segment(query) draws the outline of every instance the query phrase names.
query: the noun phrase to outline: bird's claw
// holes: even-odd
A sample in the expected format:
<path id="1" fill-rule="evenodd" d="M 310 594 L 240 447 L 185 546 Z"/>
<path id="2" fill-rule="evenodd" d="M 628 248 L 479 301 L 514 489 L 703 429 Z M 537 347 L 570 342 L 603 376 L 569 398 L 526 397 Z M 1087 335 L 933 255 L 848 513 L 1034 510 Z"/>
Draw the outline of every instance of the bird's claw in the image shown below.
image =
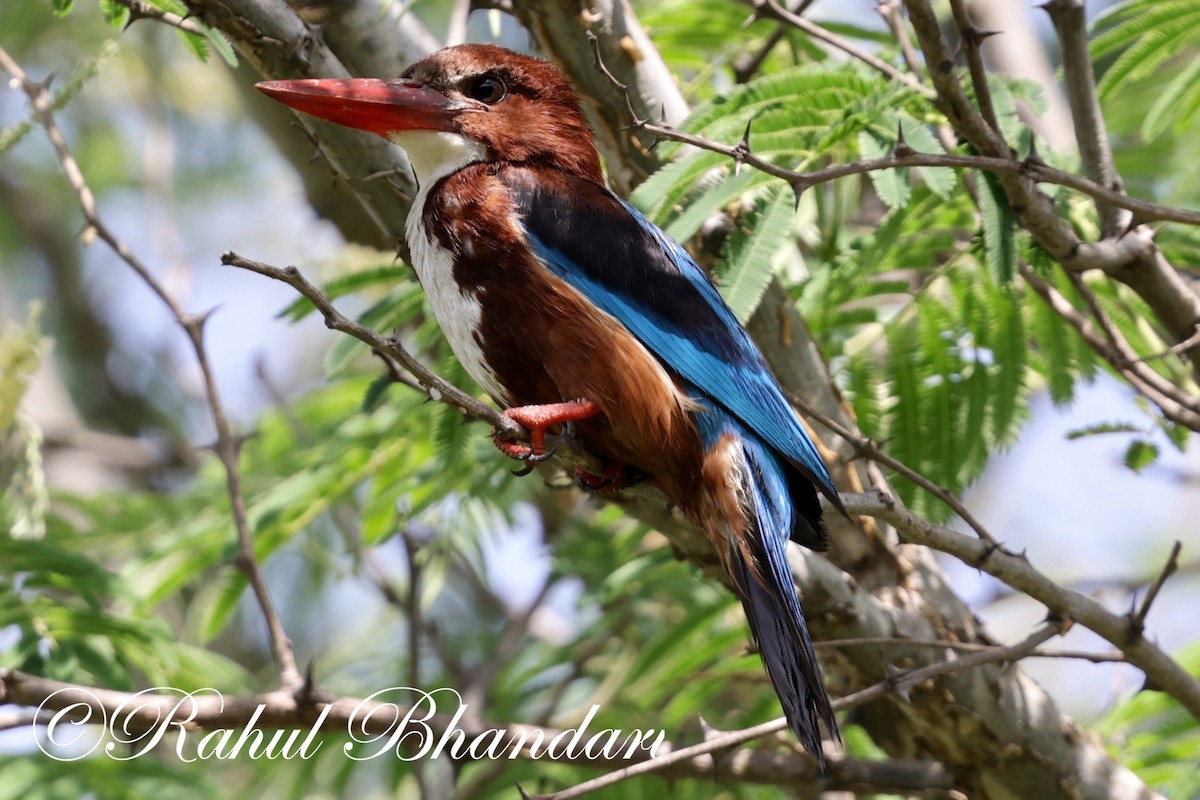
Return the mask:
<path id="1" fill-rule="evenodd" d="M 528 475 L 534 467 L 548 460 L 554 455 L 556 448 L 552 447 L 547 451 L 537 451 L 534 447 L 522 443 L 509 441 L 501 438 L 499 432 L 493 432 L 493 440 L 497 448 L 508 457 L 518 461 L 525 462 L 525 466 L 518 470 L 514 470 L 513 474 L 519 476 Z"/>
<path id="2" fill-rule="evenodd" d="M 612 494 L 640 483 L 645 480 L 648 476 L 635 468 L 615 462 L 609 462 L 599 475 L 577 466 L 574 471 L 574 480 L 577 486 L 582 490 L 598 494 Z"/>
<path id="3" fill-rule="evenodd" d="M 524 467 L 513 473 L 519 476 L 528 475 L 533 467 L 553 457 L 557 444 L 570 443 L 574 436 L 574 420 L 587 418 L 600 412 L 595 403 L 584 400 L 576 400 L 562 403 L 511 408 L 504 411 L 504 415 L 526 428 L 529 434 L 529 443 L 525 444 L 505 439 L 500 431 L 494 429 L 492 436 L 494 444 L 507 456 L 526 463 Z M 558 434 L 547 434 L 547 428 L 556 425 L 561 426 Z M 547 449 L 548 442 L 553 444 Z"/>

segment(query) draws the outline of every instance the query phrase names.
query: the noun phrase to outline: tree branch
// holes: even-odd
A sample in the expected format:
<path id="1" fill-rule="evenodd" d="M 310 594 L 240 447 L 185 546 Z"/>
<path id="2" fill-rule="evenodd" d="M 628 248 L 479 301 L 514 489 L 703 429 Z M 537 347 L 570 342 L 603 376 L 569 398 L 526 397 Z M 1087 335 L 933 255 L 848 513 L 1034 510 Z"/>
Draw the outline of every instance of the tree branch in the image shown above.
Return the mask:
<path id="1" fill-rule="evenodd" d="M 329 733 L 351 733 L 357 741 L 375 745 L 378 753 L 395 749 L 397 731 L 410 735 L 404 742 L 431 749 L 451 731 L 461 731 L 469 741 L 499 732 L 506 744 L 501 759 L 513 755 L 527 761 L 546 756 L 546 744 L 564 731 L 553 727 L 486 721 L 436 710 L 437 696 L 414 705 L 388 701 L 382 692 L 369 698 L 329 697 L 307 699 L 283 690 L 254 696 L 224 697 L 208 689 L 193 693 L 123 692 L 42 678 L 8 669 L 0 669 L 0 703 L 64 712 L 58 724 L 103 722 L 109 735 L 119 730 L 127 746 L 149 745 L 142 738 L 157 730 L 180 732 L 236 729 L 251 725 L 257 729 L 315 729 Z M 830 789 L 869 787 L 871 792 L 903 792 L 953 788 L 949 775 L 939 765 L 918 761 L 879 762 L 834 757 L 824 778 L 809 756 L 740 749 L 714 758 L 709 750 L 694 756 L 680 756 L 686 749 L 665 740 L 655 751 L 671 758 L 654 758 L 643 748 L 627 759 L 586 752 L 582 746 L 563 752 L 554 762 L 596 769 L 607 769 L 633 761 L 658 767 L 650 770 L 667 780 L 678 779 L 718 780 L 781 786 L 817 782 Z M 394 694 L 420 700 L 421 691 L 397 687 Z M 451 737 L 443 753 L 450 758 Z"/>
<path id="2" fill-rule="evenodd" d="M 951 659 L 918 669 L 899 672 L 886 680 L 831 702 L 835 711 L 842 711 L 859 706 L 893 692 L 904 693 L 909 688 L 929 679 L 964 669 L 989 663 L 1018 661 L 1059 632 L 1055 625 L 1046 625 L 1020 643 Z M 778 719 L 742 730 L 723 733 L 709 737 L 705 742 L 669 752 L 660 758 L 626 767 L 560 792 L 532 796 L 530 800 L 571 800 L 616 784 L 633 777 L 665 769 L 680 761 L 686 761 L 722 751 L 787 729 L 787 719 Z"/>
<path id="3" fill-rule="evenodd" d="M 891 80 L 904 84 L 930 99 L 934 98 L 932 91 L 911 75 L 900 70 L 879 58 L 815 23 L 785 8 L 775 0 L 738 0 L 753 7 L 755 17 L 765 17 L 784 22 L 804 32 L 810 36 L 866 64 Z"/>
<path id="4" fill-rule="evenodd" d="M 349 334 L 396 361 L 415 377 L 421 389 L 430 399 L 445 403 L 470 416 L 488 422 L 498 432 L 509 437 L 527 437 L 523 428 L 511 419 L 436 375 L 405 349 L 398 340 L 384 337 L 373 330 L 341 314 L 323 292 L 308 280 L 294 267 L 281 268 L 243 257 L 233 252 L 227 252 L 221 255 L 221 264 L 248 270 L 288 284 L 311 302 L 323 316 L 327 327 Z"/>
<path id="5" fill-rule="evenodd" d="M 1196 408 L 1197 399 L 1172 384 L 1146 365 L 1143 360 L 1132 358 L 1132 350 L 1109 342 L 1097 331 L 1088 317 L 1077 309 L 1051 285 L 1026 264 L 1019 264 L 1019 271 L 1023 279 L 1048 305 L 1058 316 L 1074 328 L 1083 340 L 1136 390 L 1157 406 L 1169 420 L 1193 430 L 1200 430 L 1200 409 Z"/>
<path id="6" fill-rule="evenodd" d="M 223 466 L 238 542 L 237 568 L 246 576 L 263 615 L 273 656 L 280 673 L 281 685 L 287 689 L 298 689 L 303 682 L 296 665 L 291 646 L 257 561 L 248 522 L 239 463 L 240 440 L 234 435 L 212 372 L 203 336 L 203 329 L 210 313 L 195 315 L 185 311 L 147 267 L 108 227 L 99 214 L 94 197 L 55 120 L 46 83 L 34 83 L 4 49 L 0 47 L 0 65 L 24 91 L 36 111 L 61 167 L 76 195 L 88 226 L 83 238 L 97 237 L 106 243 L 139 277 L 167 308 L 187 334 L 202 373 L 206 399 L 210 409 L 217 437 L 213 449 Z"/>
<path id="7" fill-rule="evenodd" d="M 885 520 L 901 531 L 907 541 L 927 546 L 954 556 L 967 564 L 982 570 L 1043 604 L 1058 618 L 1079 623 L 1103 637 L 1125 654 L 1128 662 L 1143 670 L 1154 686 L 1172 696 L 1200 721 L 1200 681 L 1186 672 L 1177 662 L 1131 627 L 1129 616 L 1113 614 L 1095 600 L 1061 586 L 1033 567 L 1025 557 L 925 520 L 901 505 L 897 499 L 882 492 L 855 495 L 842 494 L 843 503 L 851 514 L 864 514 Z"/>
<path id="8" fill-rule="evenodd" d="M 1112 152 L 1098 99 L 1088 40 L 1084 0 L 1049 0 L 1040 6 L 1050 16 L 1059 40 L 1064 81 L 1083 169 L 1092 181 L 1120 192 L 1124 187 L 1116 170 Z M 1103 237 L 1114 237 L 1130 226 L 1130 214 L 1119 214 L 1109 203 L 1100 203 L 1097 207 Z"/>
<path id="9" fill-rule="evenodd" d="M 1034 176 L 1001 172 L 998 176 L 1010 204 L 1023 227 L 1068 271 L 1079 272 L 1098 269 L 1127 285 L 1143 298 L 1164 326 L 1178 342 L 1191 335 L 1200 319 L 1200 297 L 1186 284 L 1153 243 L 1151 234 L 1140 226 L 1122 236 L 1110 236 L 1094 243 L 1082 241 L 1048 196 L 1036 188 Z M 905 0 L 905 5 L 924 54 L 938 98 L 938 105 L 953 126 L 981 156 L 996 158 L 1009 158 L 1011 149 L 970 102 L 955 72 L 954 61 L 945 43 L 937 17 L 928 0 Z M 1195 375 L 1200 379 L 1200 347 L 1188 351 Z"/>
<path id="10" fill-rule="evenodd" d="M 814 408 L 797 395 L 789 392 L 787 397 L 806 416 L 816 420 L 850 443 L 852 447 L 864 457 L 883 465 L 891 469 L 939 499 L 975 531 L 979 538 L 990 543 L 999 544 L 996 540 L 959 498 L 945 488 L 938 485 L 904 463 L 886 454 L 870 439 L 851 430 Z"/>

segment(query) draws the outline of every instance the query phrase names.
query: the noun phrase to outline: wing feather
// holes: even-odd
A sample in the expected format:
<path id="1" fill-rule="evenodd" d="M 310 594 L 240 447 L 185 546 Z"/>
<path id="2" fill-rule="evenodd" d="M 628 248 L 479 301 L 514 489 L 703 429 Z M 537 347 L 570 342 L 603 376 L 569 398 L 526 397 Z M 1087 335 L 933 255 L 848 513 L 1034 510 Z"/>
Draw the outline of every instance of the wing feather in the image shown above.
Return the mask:
<path id="1" fill-rule="evenodd" d="M 584 294 L 589 300 L 621 322 L 667 366 L 746 425 L 803 474 L 836 505 L 841 505 L 825 464 L 754 343 L 719 294 L 713 283 L 686 251 L 630 205 L 598 184 L 550 171 L 543 173 L 527 167 L 507 167 L 497 175 L 510 189 L 531 248 L 548 268 Z"/>

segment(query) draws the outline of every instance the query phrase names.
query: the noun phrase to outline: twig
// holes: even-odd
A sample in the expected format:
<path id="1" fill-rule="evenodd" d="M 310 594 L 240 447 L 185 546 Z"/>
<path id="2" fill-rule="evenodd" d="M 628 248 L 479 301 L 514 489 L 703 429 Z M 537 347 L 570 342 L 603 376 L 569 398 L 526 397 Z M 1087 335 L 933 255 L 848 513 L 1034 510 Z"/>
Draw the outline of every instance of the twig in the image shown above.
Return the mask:
<path id="1" fill-rule="evenodd" d="M 884 20 L 900 48 L 905 63 L 910 72 L 920 81 L 924 81 L 924 67 L 913 45 L 900 13 L 900 0 L 878 0 L 877 5 L 877 11 Z"/>
<path id="2" fill-rule="evenodd" d="M 772 50 L 782 41 L 787 31 L 787 26 L 780 22 L 756 52 L 738 64 L 734 64 L 734 79 L 737 84 L 747 83 L 759 70 Z"/>
<path id="3" fill-rule="evenodd" d="M 417 557 L 421 546 L 413 535 L 410 529 L 406 527 L 399 532 L 406 556 L 409 577 L 408 584 L 403 600 L 403 608 L 408 624 L 408 663 L 407 686 L 418 687 L 422 686 L 420 665 L 421 653 L 421 635 L 424 625 L 421 607 L 422 577 L 422 568 Z M 424 761 L 419 759 L 413 765 L 413 774 L 420 798 L 431 798 L 431 794 Z"/>
<path id="4" fill-rule="evenodd" d="M 991 127 L 997 136 L 1002 138 L 1003 134 L 998 121 L 987 80 L 987 73 L 983 61 L 981 49 L 982 42 L 989 36 L 994 35 L 995 31 L 981 31 L 974 25 L 962 0 L 951 0 L 952 13 L 966 52 L 968 68 L 977 103 L 984 119 Z"/>
<path id="5" fill-rule="evenodd" d="M 472 417 L 485 421 L 506 436 L 517 437 L 525 436 L 524 429 L 506 416 L 441 378 L 427 368 L 404 348 L 398 340 L 384 337 L 375 331 L 341 314 L 323 292 L 308 280 L 293 266 L 281 268 L 243 257 L 233 252 L 224 252 L 221 257 L 221 264 L 248 270 L 278 280 L 291 286 L 310 301 L 323 316 L 327 327 L 353 336 L 396 362 L 416 378 L 422 391 L 433 400 L 445 403 Z"/>
<path id="6" fill-rule="evenodd" d="M 949 640 L 923 640 L 900 637 L 881 636 L 826 640 L 812 643 L 815 649 L 840 649 L 857 646 L 910 648 L 914 647 L 951 650 L 970 653 L 989 652 L 1000 646 L 996 645 Z M 1103 653 L 1099 652 L 1040 648 L 1027 653 L 1024 658 L 1040 658 L 1089 661 L 1093 663 L 1127 663 L 1128 660 L 1123 653 L 1116 651 Z"/>
<path id="7" fill-rule="evenodd" d="M 886 466 L 932 494 L 951 509 L 985 541 L 999 545 L 997 541 L 959 498 L 951 492 L 935 483 L 903 462 L 885 453 L 869 438 L 859 435 L 813 407 L 796 394 L 788 392 L 787 396 L 792 404 L 798 407 L 804 415 L 819 422 L 849 443 L 854 449 L 866 458 Z"/>
<path id="8" fill-rule="evenodd" d="M 44 719 L 44 715 L 40 715 L 36 710 L 30 710 L 28 711 L 21 711 L 0 713 L 0 732 L 21 728 L 25 728 L 37 724 Z"/>
<path id="9" fill-rule="evenodd" d="M 1172 696 L 1200 721 L 1200 680 L 1190 675 L 1174 660 L 1145 637 L 1130 637 L 1129 616 L 1111 612 L 1092 598 L 1063 587 L 1033 567 L 1024 556 L 1011 554 L 975 538 L 925 520 L 904 507 L 895 497 L 877 491 L 863 494 L 842 493 L 841 497 L 848 513 L 872 516 L 888 522 L 902 532 L 907 541 L 936 549 L 984 571 L 1024 594 L 1042 603 L 1058 618 L 1072 620 L 1095 632 L 1125 654 L 1127 661 L 1142 670 L 1153 685 Z"/>
<path id="10" fill-rule="evenodd" d="M 206 397 L 212 416 L 217 438 L 213 448 L 223 466 L 239 545 L 236 564 L 246 577 L 261 609 L 268 631 L 268 639 L 283 687 L 290 690 L 300 689 L 304 682 L 296 666 L 292 648 L 257 562 L 248 521 L 239 465 L 240 441 L 233 433 L 214 379 L 203 338 L 203 327 L 210 314 L 195 315 L 185 311 L 133 252 L 111 230 L 100 217 L 93 195 L 54 118 L 46 84 L 33 82 L 4 49 L 0 47 L 0 64 L 28 96 L 55 151 L 58 161 L 78 199 L 90 232 L 105 242 L 141 279 L 168 309 L 187 334 L 202 373 Z"/>
<path id="11" fill-rule="evenodd" d="M 1089 346 L 1129 382 L 1131 386 L 1157 406 L 1168 419 L 1193 430 L 1200 430 L 1200 411 L 1196 407 L 1198 400 L 1187 394 L 1139 361 L 1131 359 L 1097 332 L 1090 319 L 1076 308 L 1051 285 L 1026 264 L 1019 264 L 1021 277 L 1048 305 L 1057 315 L 1073 327 Z"/>
<path id="12" fill-rule="evenodd" d="M 155 7 L 140 0 L 116 0 L 114 1 L 130 10 L 130 23 L 142 19 L 152 19 L 188 33 L 203 36 L 207 34 L 204 28 L 192 20 Z"/>
<path id="13" fill-rule="evenodd" d="M 468 715 L 452 715 L 458 709 L 444 701 L 436 714 L 426 717 L 428 702 L 416 711 L 421 724 L 409 724 L 411 706 L 382 697 L 383 702 L 351 697 L 328 697 L 306 706 L 293 692 L 279 691 L 253 696 L 223 697 L 205 689 L 184 700 L 178 693 L 124 692 L 47 679 L 0 667 L 0 702 L 45 709 L 50 713 L 68 708 L 60 722 L 81 720 L 86 714 L 106 721 L 110 733 L 117 731 L 130 745 L 148 745 L 139 735 L 150 736 L 167 722 L 178 726 L 181 737 L 196 730 L 240 729 L 252 724 L 257 729 L 312 729 L 320 715 L 318 730 L 345 736 L 348 730 L 369 746 L 386 749 L 396 727 L 408 725 L 406 742 L 432 749 L 448 730 L 461 731 L 468 740 L 502 737 L 505 757 L 533 761 L 535 751 L 546 757 L 546 744 L 564 732 L 559 728 L 477 720 Z M 828 788 L 876 783 L 878 792 L 903 792 L 954 788 L 948 771 L 929 761 L 896 761 L 872 762 L 849 758 L 831 760 L 829 774 L 821 779 Z M 734 753 L 720 761 L 720 776 L 763 785 L 788 785 L 820 778 L 815 763 L 806 756 L 749 751 Z M 628 761 L 615 752 L 611 757 L 601 752 L 591 755 L 582 745 L 557 754 L 556 763 L 606 770 Z M 708 756 L 690 761 L 675 759 L 662 777 L 713 780 L 718 765 Z M 656 763 L 646 748 L 634 753 L 631 758 Z M 657 752 L 678 751 L 664 739 Z M 433 741 L 422 742 L 420 731 L 431 730 Z"/>
<path id="14" fill-rule="evenodd" d="M 931 100 L 935 94 L 912 76 L 908 74 L 815 23 L 785 8 L 775 0 L 740 0 L 752 7 L 756 16 L 772 18 L 786 23 L 866 64 L 890 79 L 904 84 Z"/>
<path id="15" fill-rule="evenodd" d="M 1142 362 L 1148 362 L 1168 357 L 1173 355 L 1177 356 L 1185 353 L 1196 346 L 1200 345 L 1200 323 L 1198 323 L 1195 332 L 1185 339 L 1159 352 L 1144 356 L 1139 359 Z"/>
<path id="16" fill-rule="evenodd" d="M 1179 558 L 1182 548 L 1182 541 L 1176 540 L 1172 548 L 1167 561 L 1156 579 L 1150 586 L 1139 607 L 1136 612 L 1130 615 L 1130 626 L 1135 636 L 1141 636 L 1144 631 L 1146 619 L 1151 607 L 1168 578 L 1179 569 Z"/>
<path id="17" fill-rule="evenodd" d="M 1084 0 L 1049 0 L 1040 6 L 1049 14 L 1057 34 L 1063 64 L 1062 72 L 1084 173 L 1095 183 L 1120 191 L 1123 184 L 1116 170 L 1112 151 L 1099 103 L 1090 53 Z M 1116 235 L 1129 226 L 1129 214 L 1120 214 L 1106 203 L 1099 203 L 1097 209 L 1101 222 L 1101 233 L 1107 237 Z"/>
<path id="18" fill-rule="evenodd" d="M 1059 634 L 1059 626 L 1047 624 L 1021 642 L 899 673 L 859 691 L 833 701 L 832 706 L 835 711 L 847 710 L 877 699 L 895 691 L 904 691 L 926 680 L 960 670 L 991 663 L 1019 660 L 1048 639 Z M 571 800 L 640 775 L 652 773 L 682 761 L 689 761 L 702 756 L 708 756 L 787 729 L 788 724 L 786 718 L 779 718 L 745 729 L 718 734 L 701 743 L 673 751 L 652 761 L 631 765 L 556 793 L 531 796 L 531 800 Z"/>
<path id="19" fill-rule="evenodd" d="M 972 155 L 920 153 L 908 146 L 886 156 L 805 172 L 790 170 L 758 156 L 742 143 L 730 146 L 639 117 L 634 110 L 628 87 L 611 74 L 602 60 L 597 38 L 591 35 L 596 67 L 622 92 L 631 127 L 660 138 L 683 143 L 723 155 L 788 182 L 798 194 L 814 186 L 848 176 L 901 167 L 947 167 L 959 169 L 980 169 L 1003 174 L 1022 176 L 1034 181 L 1061 185 L 1136 213 L 1143 221 L 1167 221 L 1200 226 L 1200 211 L 1172 207 L 1134 198 L 1077 175 L 1054 168 L 1035 158 L 1020 160 L 1015 158 Z"/>

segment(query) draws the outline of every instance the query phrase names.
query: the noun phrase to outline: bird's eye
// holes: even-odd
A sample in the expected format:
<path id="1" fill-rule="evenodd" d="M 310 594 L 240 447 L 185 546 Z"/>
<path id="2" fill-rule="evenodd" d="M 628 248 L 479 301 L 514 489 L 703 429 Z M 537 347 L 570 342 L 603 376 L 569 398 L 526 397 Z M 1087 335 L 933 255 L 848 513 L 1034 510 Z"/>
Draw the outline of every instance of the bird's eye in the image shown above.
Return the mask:
<path id="1" fill-rule="evenodd" d="M 470 98 L 488 105 L 494 105 L 504 98 L 507 90 L 502 80 L 497 76 L 490 74 L 486 74 L 473 79 L 467 84 L 465 94 Z"/>

